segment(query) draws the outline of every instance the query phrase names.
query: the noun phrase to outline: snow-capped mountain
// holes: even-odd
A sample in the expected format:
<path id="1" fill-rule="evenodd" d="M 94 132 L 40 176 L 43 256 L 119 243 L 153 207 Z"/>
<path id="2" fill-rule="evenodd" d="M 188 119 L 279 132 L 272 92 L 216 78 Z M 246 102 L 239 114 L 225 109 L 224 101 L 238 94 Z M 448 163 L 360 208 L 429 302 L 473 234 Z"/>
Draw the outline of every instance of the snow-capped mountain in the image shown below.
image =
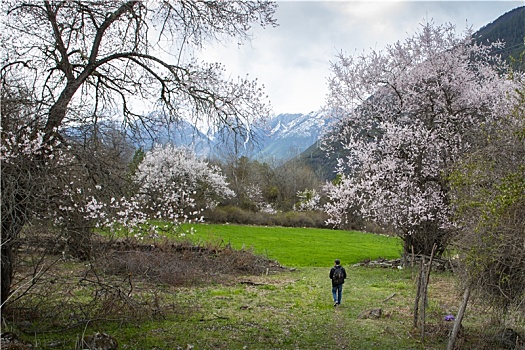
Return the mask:
<path id="1" fill-rule="evenodd" d="M 264 137 L 261 143 L 261 149 L 255 156 L 256 159 L 265 160 L 271 159 L 280 160 L 287 160 L 300 154 L 313 144 L 317 142 L 330 123 L 330 119 L 325 111 L 317 111 L 306 114 L 280 114 L 276 116 L 269 121 L 265 130 L 263 130 Z"/>
<path id="2" fill-rule="evenodd" d="M 283 162 L 299 155 L 319 139 L 329 122 L 327 115 L 323 110 L 306 114 L 280 114 L 271 119 L 263 126 L 255 130 L 256 138 L 256 144 L 248 145 L 243 149 L 239 150 L 238 156 L 245 156 L 262 161 Z M 149 135 L 145 130 L 141 131 L 142 141 L 139 145 L 148 150 L 154 144 L 172 143 L 179 146 L 186 146 L 194 149 L 197 154 L 203 156 L 222 157 L 221 151 L 227 148 L 223 137 L 219 135 L 206 135 L 189 123 L 184 121 L 169 127 L 163 126 L 157 127 Z"/>

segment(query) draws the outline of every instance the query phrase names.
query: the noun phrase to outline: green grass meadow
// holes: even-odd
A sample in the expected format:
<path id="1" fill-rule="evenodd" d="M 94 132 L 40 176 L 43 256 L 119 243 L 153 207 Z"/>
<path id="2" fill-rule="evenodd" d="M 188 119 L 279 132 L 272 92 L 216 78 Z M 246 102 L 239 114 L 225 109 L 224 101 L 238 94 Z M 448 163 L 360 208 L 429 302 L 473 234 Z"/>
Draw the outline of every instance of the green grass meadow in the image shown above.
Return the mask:
<path id="1" fill-rule="evenodd" d="M 353 264 L 364 259 L 395 258 L 400 257 L 401 241 L 396 238 L 365 233 L 317 229 L 198 224 L 194 227 L 195 233 L 182 238 L 173 237 L 168 239 L 190 239 L 196 243 L 222 246 L 229 244 L 238 249 L 251 249 L 274 260 L 287 268 L 258 275 L 225 276 L 223 282 L 184 286 L 163 285 L 141 280 L 135 281 L 132 296 L 139 304 L 158 305 L 158 316 L 147 316 L 138 320 L 133 318 L 89 320 L 82 329 L 74 328 L 66 331 L 42 333 L 26 336 L 39 349 L 75 349 L 74 340 L 85 334 L 104 332 L 112 335 L 119 341 L 119 349 L 153 350 L 204 349 L 306 349 L 353 349 L 357 350 L 426 349 L 446 349 L 448 329 L 443 323 L 443 316 L 457 311 L 461 297 L 454 287 L 454 277 L 448 273 L 432 274 L 429 287 L 429 300 L 426 319 L 428 323 L 427 330 L 433 330 L 422 340 L 418 331 L 413 328 L 413 306 L 416 286 L 414 270 L 406 269 L 367 268 Z M 344 285 L 342 305 L 333 307 L 329 271 L 335 258 L 340 258 L 347 271 L 348 277 Z M 464 324 L 466 331 L 475 334 L 480 330 L 479 319 L 485 317 L 482 312 L 472 313 L 468 309 Z M 358 317 L 362 312 L 374 308 L 382 308 L 382 317 L 378 319 L 365 319 Z M 68 281 L 75 275 L 73 265 L 67 265 Z M 477 349 L 476 343 L 463 348 Z"/>
<path id="2" fill-rule="evenodd" d="M 260 254 L 277 261 L 284 266 L 291 267 L 324 267 L 332 265 L 334 259 L 339 258 L 343 264 L 353 264 L 366 259 L 389 258 L 396 258 L 400 256 L 402 251 L 401 240 L 397 238 L 359 232 L 308 228 L 294 228 L 199 224 L 200 225 L 185 225 L 182 229 L 187 230 L 193 227 L 195 232 L 193 235 L 184 236 L 196 243 L 212 242 L 218 244 L 229 244 L 236 249 L 253 249 L 255 253 Z"/>
<path id="3" fill-rule="evenodd" d="M 248 278 L 257 285 L 238 283 L 227 285 L 214 285 L 197 288 L 178 288 L 173 295 L 173 299 L 180 308 L 180 313 L 176 313 L 161 322 L 156 321 L 126 328 L 128 333 L 124 342 L 128 348 L 141 349 L 318 349 L 437 349 L 444 347 L 423 346 L 417 336 L 411 336 L 410 308 L 404 304 L 412 299 L 412 281 L 407 271 L 349 268 L 349 278 L 344 288 L 342 305 L 335 309 L 332 303 L 330 282 L 327 269 L 310 267 L 277 275 Z M 361 310 L 382 307 L 386 317 L 375 320 L 357 318 Z M 393 293 L 397 295 L 387 303 L 381 302 Z M 131 337 L 139 328 L 142 338 Z"/>

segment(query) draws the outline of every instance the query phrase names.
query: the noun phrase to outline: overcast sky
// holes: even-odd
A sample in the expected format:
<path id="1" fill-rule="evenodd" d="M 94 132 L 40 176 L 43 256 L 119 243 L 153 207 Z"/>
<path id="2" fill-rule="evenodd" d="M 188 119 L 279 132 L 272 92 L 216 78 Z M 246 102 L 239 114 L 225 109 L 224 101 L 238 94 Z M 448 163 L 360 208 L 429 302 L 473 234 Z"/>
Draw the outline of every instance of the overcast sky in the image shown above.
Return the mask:
<path id="1" fill-rule="evenodd" d="M 334 60 L 336 54 L 341 51 L 350 54 L 366 52 L 371 48 L 382 49 L 387 45 L 411 36 L 421 23 L 431 20 L 436 24 L 453 23 L 460 34 L 469 26 L 475 31 L 507 12 L 517 7 L 525 5 L 525 0 L 516 1 L 279 1 L 275 16 L 278 22 L 279 27 L 262 29 L 254 27 L 252 40 L 239 47 L 235 42 L 218 44 L 213 46 L 208 46 L 202 54 L 206 61 L 223 63 L 228 73 L 234 78 L 248 74 L 252 79 L 257 78 L 269 96 L 275 114 L 286 113 L 306 113 L 320 109 L 324 104 L 327 91 L 326 79 L 329 75 L 329 62 Z"/>

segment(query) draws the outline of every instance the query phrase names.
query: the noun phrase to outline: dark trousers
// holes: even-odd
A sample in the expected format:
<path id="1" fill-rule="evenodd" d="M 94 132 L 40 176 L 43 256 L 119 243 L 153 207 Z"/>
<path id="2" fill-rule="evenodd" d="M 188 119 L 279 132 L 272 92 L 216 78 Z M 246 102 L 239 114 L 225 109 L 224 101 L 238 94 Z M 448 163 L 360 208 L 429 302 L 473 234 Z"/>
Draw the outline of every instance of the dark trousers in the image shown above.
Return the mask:
<path id="1" fill-rule="evenodd" d="M 334 303 L 340 304 L 341 302 L 342 296 L 342 292 L 343 284 L 339 284 L 332 287 L 332 290 Z"/>

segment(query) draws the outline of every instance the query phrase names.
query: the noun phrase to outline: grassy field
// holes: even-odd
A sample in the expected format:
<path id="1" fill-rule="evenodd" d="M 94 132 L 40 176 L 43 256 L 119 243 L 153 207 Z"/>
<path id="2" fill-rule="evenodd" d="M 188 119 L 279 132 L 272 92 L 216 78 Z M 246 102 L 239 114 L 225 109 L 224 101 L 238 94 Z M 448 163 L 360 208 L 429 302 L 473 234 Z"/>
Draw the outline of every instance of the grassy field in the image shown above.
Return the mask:
<path id="1" fill-rule="evenodd" d="M 417 335 L 411 335 L 410 303 L 412 299 L 413 282 L 406 271 L 349 269 L 349 278 L 344 289 L 342 306 L 334 308 L 331 299 L 331 289 L 327 270 L 323 268 L 306 268 L 273 276 L 246 277 L 229 285 L 215 285 L 197 288 L 181 288 L 174 290 L 173 298 L 180 311 L 161 322 L 156 321 L 126 328 L 130 335 L 140 330 L 141 337 L 128 337 L 124 342 L 130 349 L 175 349 L 179 348 L 210 349 L 403 349 L 443 348 L 442 339 L 431 339 L 432 346 L 423 347 Z M 382 307 L 385 317 L 375 320 L 357 318 L 363 309 Z M 395 297 L 387 302 L 381 302 L 394 293 Z"/>
<path id="2" fill-rule="evenodd" d="M 228 244 L 240 249 L 250 247 L 290 268 L 262 274 L 226 276 L 221 281 L 188 286 L 176 286 L 151 282 L 138 278 L 132 281 L 117 275 L 86 275 L 84 262 L 67 261 L 55 266 L 53 283 L 44 287 L 48 289 L 55 288 L 61 293 L 46 301 L 53 308 L 64 309 L 79 301 L 95 299 L 89 306 L 115 310 L 112 315 L 86 320 L 82 318 L 82 313 L 88 306 L 79 306 L 76 313 L 65 313 L 63 325 L 45 324 L 45 317 L 28 327 L 27 321 L 20 318 L 3 323 L 3 331 L 20 332 L 19 324 L 26 324 L 22 337 L 32 342 L 36 349 L 78 349 L 74 341 L 83 335 L 98 332 L 108 333 L 118 340 L 120 349 L 154 350 L 189 349 L 375 349 L 379 350 L 402 349 L 445 349 L 450 325 L 443 320 L 444 316 L 457 312 L 460 294 L 454 287 L 454 277 L 448 273 L 433 273 L 430 279 L 426 333 L 423 341 L 418 330 L 413 328 L 412 312 L 415 294 L 414 270 L 406 269 L 387 269 L 352 266 L 354 262 L 367 258 L 399 256 L 400 242 L 394 238 L 359 233 L 328 230 L 278 228 L 264 228 L 245 226 L 198 225 L 196 233 L 190 239 L 203 244 L 207 241 L 217 246 Z M 461 340 L 464 349 L 497 349 L 478 335 L 487 331 L 488 311 L 473 304 L 468 308 Z M 329 269 L 336 257 L 341 259 L 347 270 L 348 278 L 344 286 L 342 305 L 335 308 L 332 303 Z M 90 290 L 85 288 L 86 276 L 90 279 L 112 279 L 118 286 L 105 292 L 126 293 L 125 304 L 117 304 L 109 294 L 90 296 Z M 360 313 L 374 308 L 381 308 L 382 316 L 377 319 L 360 318 Z M 64 324 L 78 324 L 73 327 L 65 328 Z M 72 323 L 71 317 L 79 319 L 79 323 Z M 43 303 L 36 295 L 35 302 Z"/>
<path id="3" fill-rule="evenodd" d="M 252 248 L 256 253 L 264 255 L 271 259 L 279 261 L 282 265 L 292 267 L 316 267 L 331 266 L 334 259 L 339 258 L 345 264 L 353 264 L 366 259 L 389 258 L 396 258 L 400 256 L 402 250 L 401 241 L 397 238 L 351 231 L 340 231 L 324 229 L 240 226 L 232 225 L 200 225 L 185 225 L 184 230 L 195 227 L 195 234 L 186 236 L 195 243 L 212 241 L 222 244 L 231 244 L 235 249 Z"/>

